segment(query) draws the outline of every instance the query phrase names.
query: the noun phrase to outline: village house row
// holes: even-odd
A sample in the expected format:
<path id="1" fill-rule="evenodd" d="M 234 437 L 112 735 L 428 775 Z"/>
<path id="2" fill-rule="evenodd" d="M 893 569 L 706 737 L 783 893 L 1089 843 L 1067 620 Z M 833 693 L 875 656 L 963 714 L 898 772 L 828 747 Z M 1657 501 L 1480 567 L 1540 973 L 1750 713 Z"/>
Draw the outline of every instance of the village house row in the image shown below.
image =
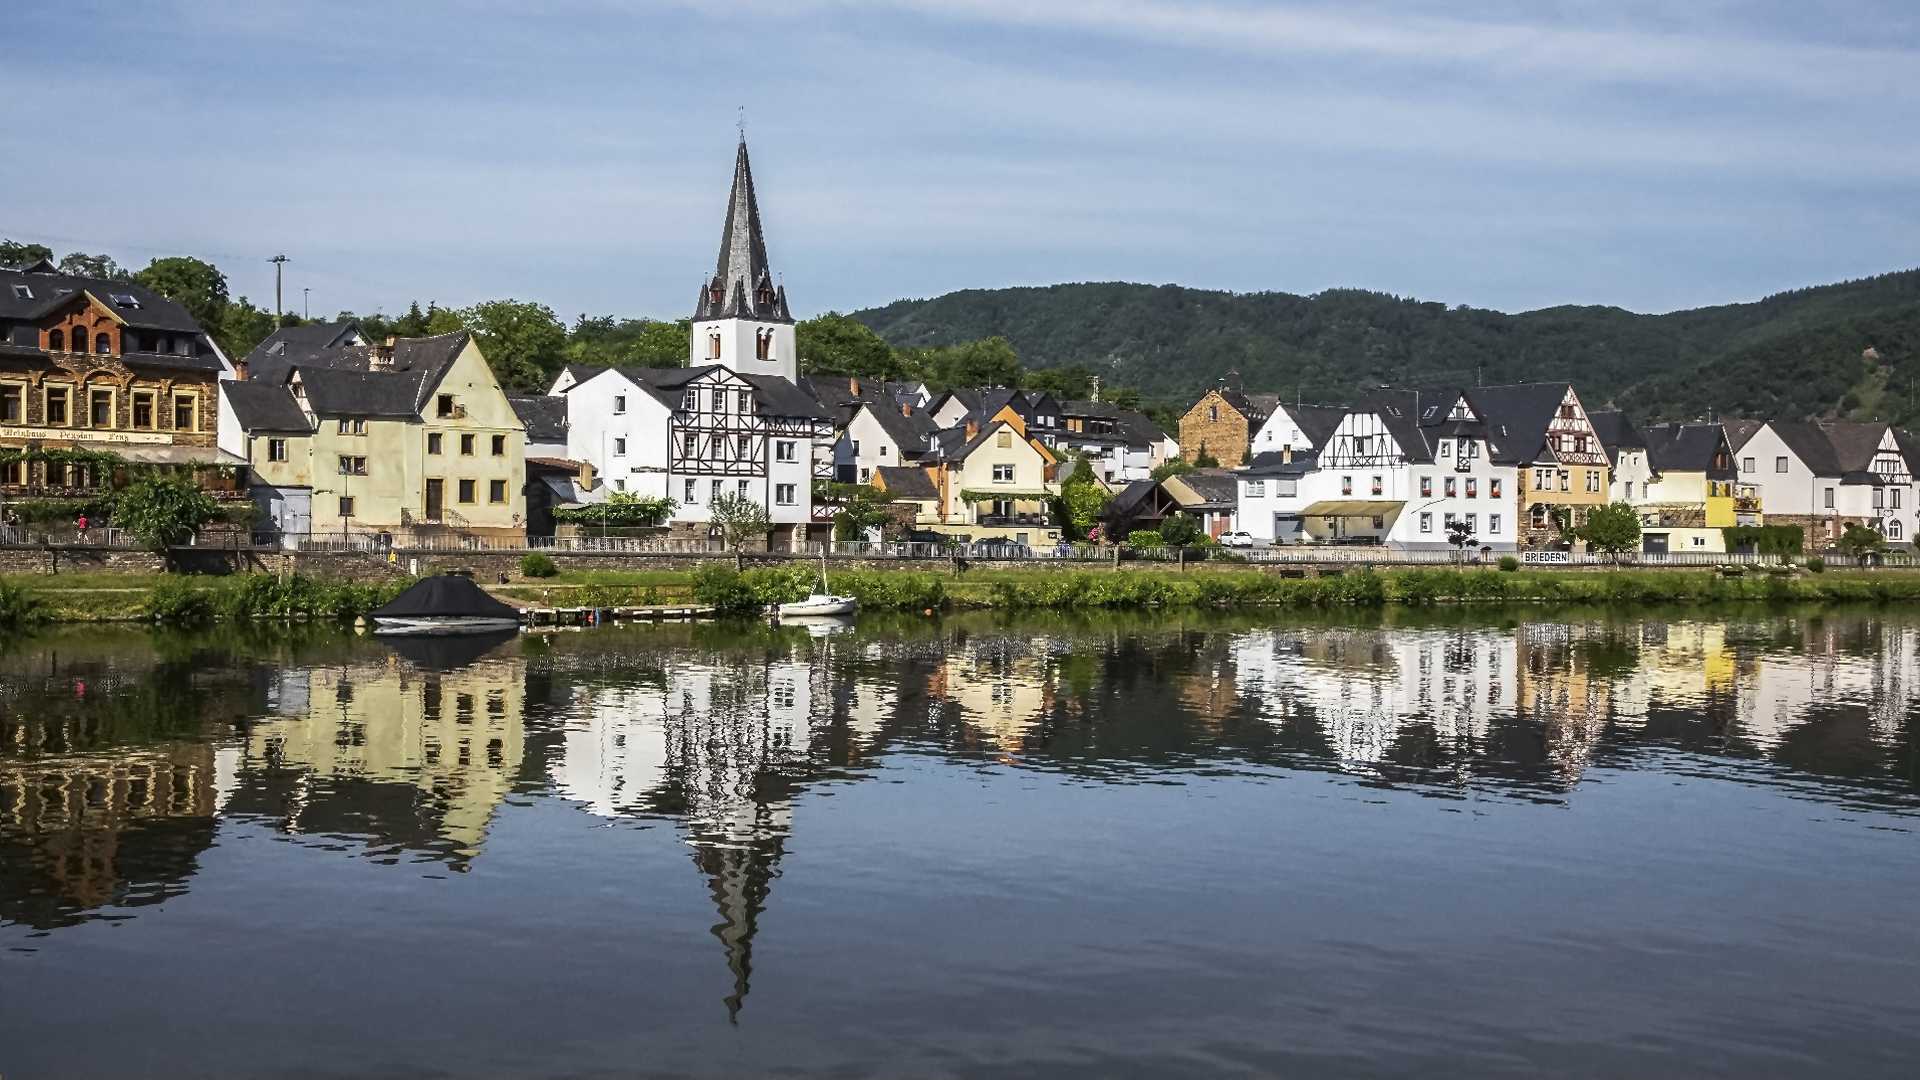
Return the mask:
<path id="1" fill-rule="evenodd" d="M 1231 374 L 1183 416 L 1177 441 L 1140 412 L 1013 388 L 930 391 L 924 384 L 801 374 L 789 301 L 769 267 L 745 141 L 739 144 L 717 265 L 696 296 L 686 367 L 565 367 L 543 394 L 515 396 L 501 386 L 470 333 L 373 341 L 352 321 L 280 328 L 244 358 L 226 358 L 182 306 L 132 283 L 71 277 L 48 262 L 0 270 L 0 500 L 86 495 L 126 480 L 99 450 L 128 463 L 194 470 L 220 499 L 251 499 L 262 509 L 256 532 L 289 540 L 338 533 L 397 543 L 443 535 L 507 540 L 556 532 L 554 513 L 632 497 L 671 501 L 670 533 L 706 538 L 715 500 L 740 495 L 768 508 L 776 548 L 827 539 L 847 485 L 864 485 L 896 513 L 890 534 L 1051 546 L 1071 538 L 1055 514 L 1061 484 L 1082 457 L 1114 496 L 1101 516 L 1100 539 L 1117 540 L 1185 511 L 1215 537 L 1237 532 L 1259 544 L 1375 544 L 1406 549 L 1449 547 L 1449 526 L 1464 524 L 1476 546 L 1498 552 L 1561 545 L 1594 505 L 1623 501 L 1640 511 L 1646 552 L 1724 552 L 1726 526 L 1787 523 L 1804 529 L 1807 551 L 1830 549 L 1850 524 L 1872 526 L 1896 546 L 1911 543 L 1913 439 L 1883 423 L 1693 423 L 1635 427 L 1617 412 L 1590 412 L 1569 383 L 1426 391 L 1376 390 L 1347 407 L 1307 406 L 1244 391 Z M 1186 447 L 1188 459 L 1221 465 L 1154 480 Z"/>

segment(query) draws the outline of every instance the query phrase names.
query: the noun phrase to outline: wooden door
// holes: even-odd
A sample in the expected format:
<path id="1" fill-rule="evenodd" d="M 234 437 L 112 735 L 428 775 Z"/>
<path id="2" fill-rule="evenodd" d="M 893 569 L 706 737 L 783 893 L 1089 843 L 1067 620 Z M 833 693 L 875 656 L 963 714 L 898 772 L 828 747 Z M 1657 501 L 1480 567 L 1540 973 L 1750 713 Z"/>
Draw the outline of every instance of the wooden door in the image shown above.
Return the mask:
<path id="1" fill-rule="evenodd" d="M 444 480 L 435 478 L 426 480 L 425 509 L 425 516 L 427 520 L 437 522 L 442 516 L 444 492 Z"/>

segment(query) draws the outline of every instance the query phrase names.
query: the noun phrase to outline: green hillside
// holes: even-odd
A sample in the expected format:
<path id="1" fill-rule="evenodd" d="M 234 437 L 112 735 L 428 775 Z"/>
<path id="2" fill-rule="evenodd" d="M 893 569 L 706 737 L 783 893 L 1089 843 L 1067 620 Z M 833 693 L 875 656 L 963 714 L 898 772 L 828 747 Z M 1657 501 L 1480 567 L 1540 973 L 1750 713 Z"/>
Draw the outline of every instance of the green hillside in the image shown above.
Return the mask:
<path id="1" fill-rule="evenodd" d="M 1271 293 L 1238 294 L 1165 286 L 1105 283 L 958 292 L 853 313 L 896 347 L 937 346 L 1004 335 L 1028 368 L 1084 366 L 1163 402 L 1188 402 L 1236 366 L 1249 388 L 1336 404 L 1382 383 L 1413 388 L 1540 380 L 1572 379 L 1591 405 L 1624 404 L 1642 419 L 1688 418 L 1712 408 L 1733 414 L 1813 416 L 1912 408 L 1905 367 L 1920 336 L 1920 269 L 1784 293 L 1753 302 L 1646 316 L 1611 307 L 1556 307 L 1513 315 L 1352 290 L 1331 290 L 1311 296 Z M 1867 347 L 1881 355 L 1863 360 Z"/>

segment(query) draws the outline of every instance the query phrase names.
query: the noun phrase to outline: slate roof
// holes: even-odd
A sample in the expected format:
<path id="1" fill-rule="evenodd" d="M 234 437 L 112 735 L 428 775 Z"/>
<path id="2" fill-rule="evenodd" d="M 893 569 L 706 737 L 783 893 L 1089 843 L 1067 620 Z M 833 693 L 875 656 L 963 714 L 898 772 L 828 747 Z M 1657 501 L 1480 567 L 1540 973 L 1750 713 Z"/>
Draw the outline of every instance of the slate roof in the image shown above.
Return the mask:
<path id="1" fill-rule="evenodd" d="M 1048 429 L 1049 433 L 1064 441 L 1116 441 L 1131 446 L 1143 448 L 1165 440 L 1165 432 L 1145 414 L 1122 409 L 1110 403 L 1078 400 L 1064 400 L 1057 403 L 1063 417 L 1104 420 L 1114 423 L 1113 433 L 1074 432 L 1063 429 Z"/>
<path id="2" fill-rule="evenodd" d="M 1735 453 L 1742 449 L 1748 441 L 1766 425 L 1766 421 L 1751 419 L 1737 419 L 1724 422 L 1730 447 Z"/>
<path id="3" fill-rule="evenodd" d="M 1283 406 L 1283 409 L 1296 421 L 1303 435 L 1315 451 L 1322 449 L 1349 412 L 1347 408 L 1336 406 L 1307 405 Z"/>
<path id="4" fill-rule="evenodd" d="M 1774 432 L 1795 456 L 1817 476 L 1839 477 L 1846 470 L 1842 468 L 1831 443 L 1821 425 L 1812 423 L 1787 423 L 1775 422 L 1770 425 Z"/>
<path id="5" fill-rule="evenodd" d="M 250 352 L 245 359 L 251 365 L 269 357 L 289 354 L 302 355 L 324 349 L 338 349 L 365 337 L 358 323 L 351 320 L 344 321 L 278 328 Z"/>
<path id="6" fill-rule="evenodd" d="M 1920 475 L 1920 436 L 1903 429 L 1895 429 L 1896 441 L 1907 464 L 1909 473 Z"/>
<path id="7" fill-rule="evenodd" d="M 360 415 L 397 415 L 418 413 L 472 336 L 466 330 L 423 338 L 399 338 L 394 345 L 391 371 L 372 371 L 372 357 L 377 346 L 368 345 L 307 350 L 297 353 L 291 346 L 283 354 L 266 357 L 256 365 L 250 364 L 250 381 L 282 384 L 297 369 L 315 410 L 327 411 L 313 395 L 316 378 L 326 386 L 321 391 L 327 401 L 340 405 L 340 411 Z M 329 375 L 358 375 L 362 378 L 333 378 Z"/>
<path id="8" fill-rule="evenodd" d="M 1214 387 L 1223 400 L 1251 422 L 1255 424 L 1265 421 L 1280 405 L 1278 394 L 1248 394 L 1228 385 Z"/>
<path id="9" fill-rule="evenodd" d="M 205 336 L 203 331 L 184 307 L 161 295 L 131 282 L 86 278 L 54 272 L 32 272 L 11 268 L 0 268 L 0 321 L 36 321 L 85 292 L 104 304 L 131 327 Z M 129 306 L 113 301 L 113 295 L 132 297 L 137 306 Z M 30 295 L 21 295 L 16 286 L 24 286 Z"/>
<path id="10" fill-rule="evenodd" d="M 762 416 L 789 418 L 806 418 L 831 421 L 836 419 L 835 413 L 825 408 L 816 400 L 782 377 L 773 375 L 739 374 L 738 377 L 755 386 L 760 391 L 754 395 L 756 412 Z"/>
<path id="11" fill-rule="evenodd" d="M 918 456 L 930 446 L 929 437 L 939 429 L 937 423 L 924 410 L 917 410 L 910 415 L 903 415 L 896 404 L 883 403 L 862 403 L 858 408 L 868 412 L 897 447 L 903 456 Z"/>
<path id="12" fill-rule="evenodd" d="M 1433 460 L 1434 447 L 1420 423 L 1422 404 L 1431 404 L 1432 395 L 1424 402 L 1421 392 L 1389 389 L 1380 389 L 1368 393 L 1355 402 L 1351 411 L 1375 413 L 1398 444 L 1403 455 L 1411 462 L 1428 462 Z M 1453 404 L 1450 395 L 1446 404 Z"/>
<path id="13" fill-rule="evenodd" d="M 1729 480 L 1736 478 L 1727 444 L 1724 430 L 1719 423 L 1672 423 L 1646 427 L 1642 432 L 1649 455 L 1649 463 L 1656 472 L 1702 472 L 1710 479 Z M 1722 452 L 1729 454 L 1725 465 L 1715 465 L 1715 455 Z"/>
<path id="14" fill-rule="evenodd" d="M 792 323 L 783 287 L 775 284 L 770 274 L 746 143 L 742 136 L 737 149 L 735 169 L 714 278 L 702 285 L 693 318 L 699 320 L 722 318 L 751 318 L 755 320 Z"/>
<path id="15" fill-rule="evenodd" d="M 315 413 L 323 416 L 402 417 L 417 415 L 421 408 L 416 402 L 420 378 L 410 374 L 325 369 L 301 370 L 300 377 L 307 401 Z"/>
<path id="16" fill-rule="evenodd" d="M 1203 471 L 1176 475 L 1168 479 L 1192 491 L 1201 501 L 1197 503 L 1187 503 L 1183 501 L 1183 505 L 1208 507 L 1231 506 L 1237 505 L 1238 493 L 1238 480 L 1234 473 Z M 1177 488 L 1170 483 L 1169 488 L 1178 497 Z"/>
<path id="17" fill-rule="evenodd" d="M 1155 514 L 1161 507 L 1153 505 L 1155 492 L 1161 493 L 1164 502 L 1178 506 L 1178 501 L 1157 481 L 1147 479 L 1132 481 L 1114 495 L 1096 515 L 1099 520 L 1111 523 L 1123 523 L 1140 518 L 1142 509 L 1147 511 L 1149 520 L 1157 520 L 1164 515 Z"/>
<path id="18" fill-rule="evenodd" d="M 260 431 L 311 432 L 313 424 L 292 394 L 284 386 L 250 381 L 225 381 L 220 384 L 228 405 L 242 430 L 252 432 Z"/>
<path id="19" fill-rule="evenodd" d="M 1647 449 L 1647 443 L 1640 430 L 1630 423 L 1623 412 L 1617 411 L 1588 412 L 1588 418 L 1611 463 L 1617 466 L 1621 449 Z"/>
<path id="20" fill-rule="evenodd" d="M 1468 400 L 1485 422 L 1495 460 L 1518 463 L 1532 463 L 1547 455 L 1547 432 L 1570 388 L 1567 382 L 1553 382 L 1470 388 L 1465 391 Z"/>
<path id="21" fill-rule="evenodd" d="M 884 466 L 877 469 L 876 473 L 884 490 L 897 499 L 918 500 L 934 500 L 938 498 L 937 487 L 925 469 L 917 467 Z"/>
<path id="22" fill-rule="evenodd" d="M 541 395 L 537 396 L 508 396 L 515 413 L 526 427 L 526 437 L 529 442 L 552 443 L 566 441 L 568 428 L 568 398 L 563 395 Z"/>
<path id="23" fill-rule="evenodd" d="M 1880 422 L 1862 423 L 1835 423 L 1818 425 L 1825 431 L 1835 451 L 1835 457 L 1840 467 L 1847 472 L 1869 471 L 1890 426 Z"/>
<path id="24" fill-rule="evenodd" d="M 801 375 L 797 382 L 801 390 L 832 412 L 838 426 L 843 427 L 850 422 L 858 406 L 865 403 L 890 403 L 896 405 L 918 401 L 907 388 L 918 384 L 902 383 L 889 383 L 857 376 Z"/>
<path id="25" fill-rule="evenodd" d="M 1298 476 L 1315 471 L 1318 467 L 1317 453 L 1310 451 L 1294 451 L 1291 462 L 1284 461 L 1285 453 L 1278 451 L 1268 451 L 1254 455 L 1248 465 L 1236 471 L 1239 475 L 1247 477 Z"/>

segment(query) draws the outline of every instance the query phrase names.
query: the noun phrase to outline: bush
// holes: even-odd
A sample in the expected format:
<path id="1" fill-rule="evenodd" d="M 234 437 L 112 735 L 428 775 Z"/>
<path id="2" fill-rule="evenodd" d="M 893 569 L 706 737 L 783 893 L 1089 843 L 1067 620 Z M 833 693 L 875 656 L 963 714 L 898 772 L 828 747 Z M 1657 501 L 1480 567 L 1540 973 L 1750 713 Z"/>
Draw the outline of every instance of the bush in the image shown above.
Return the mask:
<path id="1" fill-rule="evenodd" d="M 1159 532 L 1150 530 L 1139 530 L 1130 534 L 1127 538 L 1128 546 L 1139 549 L 1157 549 L 1165 546 L 1165 540 Z"/>
<path id="2" fill-rule="evenodd" d="M 520 559 L 521 575 L 530 578 L 545 578 L 555 576 L 559 571 L 550 556 L 543 552 L 529 552 Z"/>
<path id="3" fill-rule="evenodd" d="M 1514 556 L 1510 555 L 1504 555 L 1499 558 L 1498 563 L 1499 570 L 1503 572 L 1516 572 L 1519 568 L 1520 564 L 1518 559 Z"/>
<path id="4" fill-rule="evenodd" d="M 1824 573 L 1826 566 L 1824 559 L 1819 556 L 1814 556 L 1807 559 L 1806 566 L 1809 571 L 1815 574 L 1819 574 Z"/>
<path id="5" fill-rule="evenodd" d="M 47 621 L 50 616 L 42 601 L 20 585 L 9 582 L 0 582 L 0 626 L 12 629 L 20 629 L 38 625 Z"/>

